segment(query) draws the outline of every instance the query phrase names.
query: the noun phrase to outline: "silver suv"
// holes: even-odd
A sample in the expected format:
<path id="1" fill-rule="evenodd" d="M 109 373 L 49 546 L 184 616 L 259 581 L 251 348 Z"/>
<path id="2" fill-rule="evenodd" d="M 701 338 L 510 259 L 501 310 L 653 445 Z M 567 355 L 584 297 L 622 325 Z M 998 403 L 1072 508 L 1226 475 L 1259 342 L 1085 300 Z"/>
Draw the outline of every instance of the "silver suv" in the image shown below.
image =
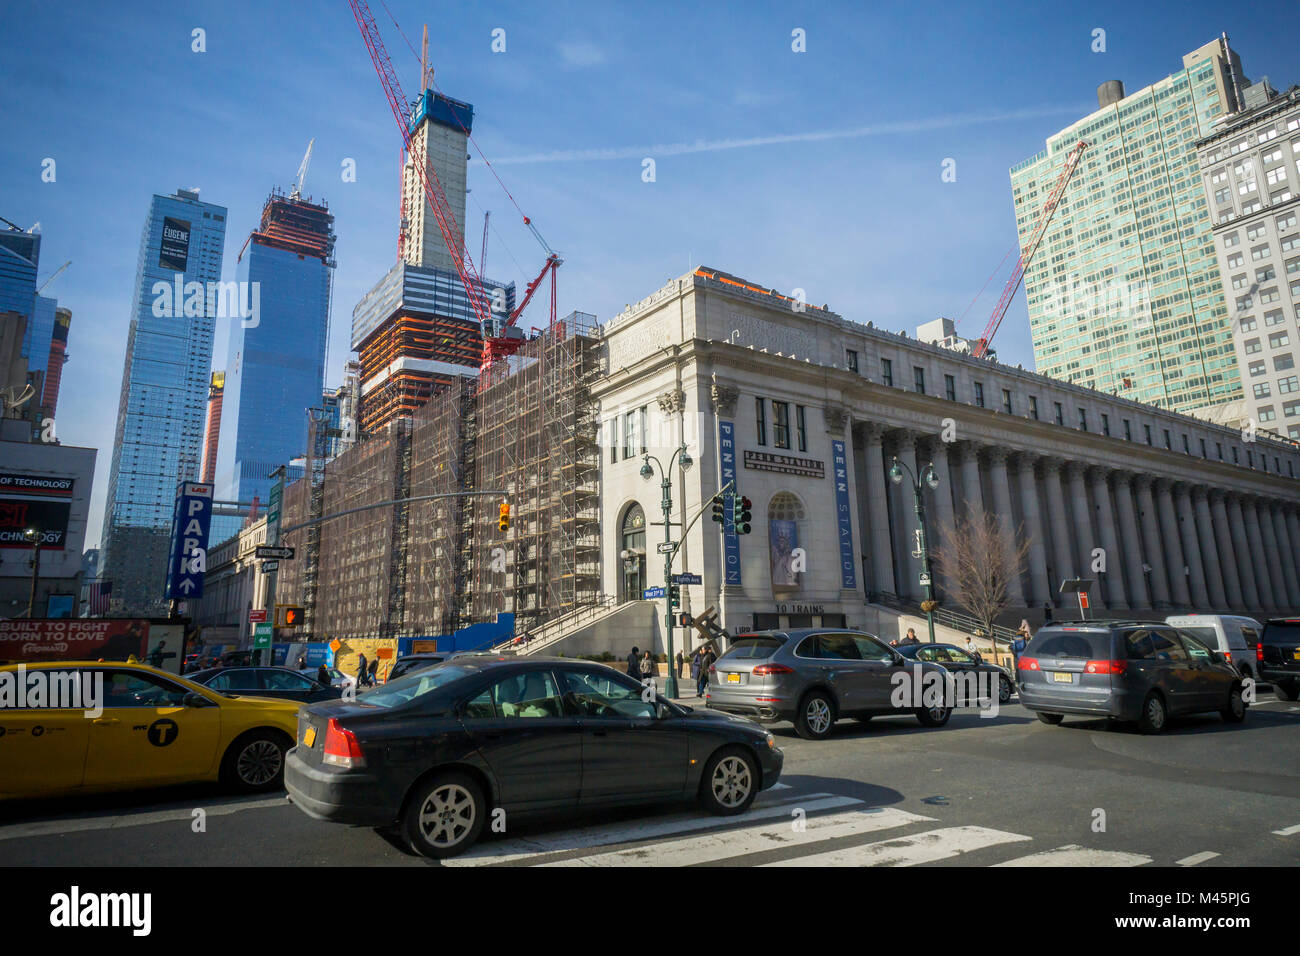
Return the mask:
<path id="1" fill-rule="evenodd" d="M 767 721 L 792 720 L 800 737 L 817 740 L 829 736 L 837 719 L 850 716 L 865 722 L 875 715 L 912 714 L 925 726 L 936 727 L 946 724 L 952 709 L 947 695 L 935 699 L 920 692 L 931 673 L 933 685 L 947 689 L 951 675 L 940 664 L 911 661 L 875 637 L 864 632 L 838 629 L 802 629 L 741 634 L 709 670 L 706 707 Z M 903 697 L 904 707 L 894 704 Z M 898 693 L 904 683 L 907 694 Z"/>

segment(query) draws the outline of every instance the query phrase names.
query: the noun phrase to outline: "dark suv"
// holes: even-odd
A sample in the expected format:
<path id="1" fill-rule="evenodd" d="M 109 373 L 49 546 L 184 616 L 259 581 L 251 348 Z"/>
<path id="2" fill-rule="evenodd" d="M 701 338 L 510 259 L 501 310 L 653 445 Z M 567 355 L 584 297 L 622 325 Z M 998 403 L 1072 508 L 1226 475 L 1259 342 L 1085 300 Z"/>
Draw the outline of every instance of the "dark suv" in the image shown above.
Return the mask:
<path id="1" fill-rule="evenodd" d="M 1065 622 L 1042 628 L 1019 658 L 1020 702 L 1046 723 L 1058 725 L 1066 714 L 1136 721 L 1143 733 L 1161 733 L 1170 716 L 1217 710 L 1228 723 L 1239 723 L 1245 715 L 1241 676 L 1225 658 L 1188 633 L 1160 623 L 1125 621 Z"/>
<path id="2" fill-rule="evenodd" d="M 1259 680 L 1273 684 L 1277 697 L 1294 702 L 1300 695 L 1300 618 L 1270 619 L 1264 624 L 1256 650 L 1256 670 Z"/>

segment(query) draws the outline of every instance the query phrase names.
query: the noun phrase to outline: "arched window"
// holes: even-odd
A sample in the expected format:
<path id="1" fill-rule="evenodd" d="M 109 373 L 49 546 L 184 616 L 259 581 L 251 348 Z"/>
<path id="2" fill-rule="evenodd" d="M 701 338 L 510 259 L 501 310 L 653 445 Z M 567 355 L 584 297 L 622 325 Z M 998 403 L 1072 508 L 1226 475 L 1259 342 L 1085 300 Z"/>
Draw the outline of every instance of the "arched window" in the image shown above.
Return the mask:
<path id="1" fill-rule="evenodd" d="M 768 510 L 770 568 L 773 593 L 789 593 L 797 591 L 801 587 L 803 568 L 800 535 L 800 523 L 807 517 L 804 508 L 797 496 L 788 492 L 780 492 L 771 499 Z"/>
<path id="2" fill-rule="evenodd" d="M 619 545 L 620 549 L 620 599 L 624 601 L 640 599 L 645 586 L 646 551 L 646 525 L 644 511 L 638 503 L 633 503 L 626 510 L 620 525 Z"/>

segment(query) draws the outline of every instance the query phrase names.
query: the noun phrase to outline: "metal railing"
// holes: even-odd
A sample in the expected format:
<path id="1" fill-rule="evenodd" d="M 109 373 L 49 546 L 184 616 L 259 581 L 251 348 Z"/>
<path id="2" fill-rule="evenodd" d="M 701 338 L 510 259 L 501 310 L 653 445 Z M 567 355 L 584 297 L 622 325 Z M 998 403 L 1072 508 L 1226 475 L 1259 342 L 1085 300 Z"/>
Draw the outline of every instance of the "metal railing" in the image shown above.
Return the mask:
<path id="1" fill-rule="evenodd" d="M 515 635 L 494 646 L 493 650 L 512 649 L 524 654 L 534 653 L 554 643 L 574 630 L 610 613 L 629 602 L 619 602 L 613 595 L 600 595 L 596 602 L 579 606 L 564 614 L 550 619 L 527 633 L 527 638 L 522 644 L 516 645 L 515 640 L 522 635 Z"/>
<path id="2" fill-rule="evenodd" d="M 975 636 L 975 631 L 985 632 L 984 624 L 972 616 L 945 608 L 939 607 L 934 610 L 935 623 Z M 921 617 L 925 615 L 918 602 L 913 602 L 896 595 L 882 593 L 875 596 L 875 603 Z M 1016 630 L 1002 625 L 993 624 L 992 635 L 984 634 L 993 641 L 1010 645 L 1016 638 Z"/>

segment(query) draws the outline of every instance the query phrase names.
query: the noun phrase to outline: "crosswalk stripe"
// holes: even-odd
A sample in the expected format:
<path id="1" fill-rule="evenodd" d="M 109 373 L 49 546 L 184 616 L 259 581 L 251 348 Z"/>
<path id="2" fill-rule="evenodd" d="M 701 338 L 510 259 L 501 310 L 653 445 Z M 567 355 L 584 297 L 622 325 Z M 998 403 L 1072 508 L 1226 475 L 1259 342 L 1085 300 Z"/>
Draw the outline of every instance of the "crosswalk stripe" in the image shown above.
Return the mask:
<path id="1" fill-rule="evenodd" d="M 717 828 L 734 823 L 741 823 L 790 815 L 796 806 L 808 813 L 862 805 L 865 801 L 855 798 L 822 794 L 784 795 L 782 802 L 753 807 L 744 814 L 725 818 L 698 813 L 680 814 L 644 822 L 634 822 L 602 825 L 556 834 L 486 843 L 460 856 L 443 860 L 443 866 L 484 866 L 516 861 L 540 854 L 571 850 L 581 850 L 620 843 L 668 837 Z"/>
<path id="2" fill-rule="evenodd" d="M 1273 834 L 1283 836 L 1289 836 L 1300 832 L 1300 825 L 1293 825 L 1282 829 L 1272 831 Z"/>
<path id="3" fill-rule="evenodd" d="M 931 830 L 917 835 L 840 849 L 764 864 L 768 866 L 824 867 L 831 866 L 910 866 L 945 859 L 976 850 L 1005 843 L 1032 840 L 1028 836 L 975 826 L 960 826 Z"/>
<path id="4" fill-rule="evenodd" d="M 17 824 L 0 827 L 0 840 L 6 840 L 109 829 L 116 829 L 170 822 L 189 821 L 194 817 L 192 807 L 159 811 L 108 815 L 76 819 L 58 819 Z M 259 800 L 248 800 L 214 805 L 203 808 L 207 817 L 233 814 L 254 809 L 287 806 L 286 799 L 282 796 Z"/>
<path id="5" fill-rule="evenodd" d="M 1194 866 L 1212 859 L 1219 857 L 1219 853 L 1211 851 L 1204 851 L 1176 861 L 1176 865 L 1187 866 Z"/>
<path id="6" fill-rule="evenodd" d="M 716 861 L 761 852 L 899 827 L 918 822 L 931 822 L 931 818 L 892 808 L 851 811 L 807 819 L 803 831 L 795 832 L 791 821 L 718 832 L 665 844 L 657 844 L 567 859 L 544 866 L 685 866 Z"/>
<path id="7" fill-rule="evenodd" d="M 1144 865 L 1153 862 L 1151 857 L 1140 854 L 1084 848 L 1078 845 L 1069 845 L 994 864 L 998 867 L 1056 867 L 1073 866 L 1096 867 L 1127 867 Z"/>

